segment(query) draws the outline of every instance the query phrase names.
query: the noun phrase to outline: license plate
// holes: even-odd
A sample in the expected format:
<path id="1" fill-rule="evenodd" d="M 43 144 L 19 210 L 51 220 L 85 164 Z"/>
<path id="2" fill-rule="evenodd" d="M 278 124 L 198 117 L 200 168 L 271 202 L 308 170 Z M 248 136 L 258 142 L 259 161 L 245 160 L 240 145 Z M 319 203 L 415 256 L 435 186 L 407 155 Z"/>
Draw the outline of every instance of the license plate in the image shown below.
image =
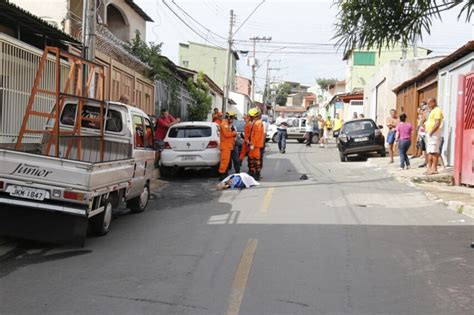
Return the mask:
<path id="1" fill-rule="evenodd" d="M 44 200 L 44 199 L 46 195 L 46 191 L 44 190 L 20 186 L 14 186 L 12 191 L 10 193 L 11 196 L 35 200 L 40 200 L 40 201 Z"/>
<path id="2" fill-rule="evenodd" d="M 354 138 L 354 142 L 359 142 L 368 141 L 368 137 L 363 137 L 359 138 Z"/>
<path id="3" fill-rule="evenodd" d="M 182 161 L 192 161 L 196 160 L 196 156 L 182 156 Z"/>

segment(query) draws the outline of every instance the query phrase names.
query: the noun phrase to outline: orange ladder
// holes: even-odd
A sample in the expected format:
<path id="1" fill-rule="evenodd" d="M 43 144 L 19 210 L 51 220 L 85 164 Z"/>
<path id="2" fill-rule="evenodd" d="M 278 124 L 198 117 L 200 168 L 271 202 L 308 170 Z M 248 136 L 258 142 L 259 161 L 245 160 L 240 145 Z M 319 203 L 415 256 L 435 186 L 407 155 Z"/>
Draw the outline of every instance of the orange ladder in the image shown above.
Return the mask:
<path id="1" fill-rule="evenodd" d="M 47 46 L 42 55 L 21 127 L 16 144 L 16 150 L 20 150 L 26 134 L 40 134 L 49 135 L 48 140 L 41 153 L 50 156 L 51 147 L 54 146 L 54 156 L 60 158 L 60 137 L 67 138 L 67 147 L 64 158 L 69 158 L 73 145 L 76 144 L 77 152 L 77 159 L 81 160 L 81 139 L 85 137 L 99 137 L 100 160 L 103 161 L 104 155 L 104 135 L 106 110 L 105 105 L 105 92 L 104 88 L 105 80 L 104 69 L 102 65 L 63 51 L 56 47 Z M 60 117 L 64 103 L 66 99 L 77 100 L 77 106 L 74 126 L 71 131 L 61 129 Z M 38 111 L 33 108 L 38 95 L 46 95 L 55 97 L 55 102 L 51 112 Z M 28 123 L 33 116 L 46 118 L 54 120 L 53 128 L 47 128 L 40 130 L 28 129 Z M 82 117 L 84 102 L 94 102 L 100 104 L 99 118 Z M 99 123 L 99 136 L 81 135 L 82 121 Z M 54 54 L 54 77 L 45 77 L 45 67 L 50 54 Z M 70 69 L 64 87 L 61 87 L 61 61 L 68 61 Z M 54 81 L 55 89 L 40 88 L 41 84 L 45 79 Z"/>

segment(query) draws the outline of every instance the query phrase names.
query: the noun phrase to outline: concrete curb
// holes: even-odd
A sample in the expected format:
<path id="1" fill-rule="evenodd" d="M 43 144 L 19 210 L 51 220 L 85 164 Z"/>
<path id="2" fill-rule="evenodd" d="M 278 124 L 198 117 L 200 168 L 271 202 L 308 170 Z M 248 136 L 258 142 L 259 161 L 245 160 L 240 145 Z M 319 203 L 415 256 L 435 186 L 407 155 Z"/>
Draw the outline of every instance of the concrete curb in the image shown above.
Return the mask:
<path id="1" fill-rule="evenodd" d="M 423 189 L 417 186 L 425 195 L 428 199 L 432 201 L 437 202 L 444 204 L 447 208 L 458 213 L 458 214 L 462 214 L 472 218 L 474 218 L 474 206 L 466 203 L 464 202 L 453 200 L 445 200 L 436 196 L 435 194 L 429 192 L 423 191 Z"/>

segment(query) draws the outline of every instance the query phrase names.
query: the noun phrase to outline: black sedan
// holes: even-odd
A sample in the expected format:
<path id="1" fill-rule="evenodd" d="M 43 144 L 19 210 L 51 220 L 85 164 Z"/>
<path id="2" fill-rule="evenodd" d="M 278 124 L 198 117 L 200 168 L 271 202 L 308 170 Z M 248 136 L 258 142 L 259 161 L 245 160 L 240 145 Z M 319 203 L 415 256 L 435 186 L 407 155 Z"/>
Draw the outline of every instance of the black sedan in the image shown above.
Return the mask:
<path id="1" fill-rule="evenodd" d="M 379 154 L 384 157 L 386 155 L 385 146 L 385 140 L 379 125 L 378 127 L 372 119 L 357 119 L 355 120 L 349 121 L 344 124 L 342 129 L 338 138 L 338 147 L 341 161 L 343 162 L 347 161 L 347 156 L 353 154 L 365 154 L 374 152 Z"/>

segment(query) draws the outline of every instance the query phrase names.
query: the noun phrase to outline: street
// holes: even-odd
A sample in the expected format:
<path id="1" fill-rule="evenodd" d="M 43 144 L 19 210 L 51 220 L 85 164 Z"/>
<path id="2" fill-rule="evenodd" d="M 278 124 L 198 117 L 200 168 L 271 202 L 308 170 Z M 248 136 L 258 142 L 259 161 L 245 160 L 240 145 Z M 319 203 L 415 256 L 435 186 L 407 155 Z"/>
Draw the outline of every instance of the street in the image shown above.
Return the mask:
<path id="1" fill-rule="evenodd" d="M 340 163 L 334 143 L 327 148 L 310 147 L 289 141 L 286 154 L 279 154 L 275 144 L 268 144 L 260 187 L 250 189 L 219 191 L 214 188 L 218 181 L 203 171 L 186 172 L 167 182 L 162 182 L 146 212 L 134 216 L 124 211 L 117 214 L 110 232 L 106 237 L 88 238 L 84 248 L 60 247 L 21 241 L 18 246 L 0 256 L 0 314 L 474 314 L 474 255 L 469 245 L 474 235 L 473 220 L 428 200 L 421 191 L 396 181 L 381 169 L 368 165 L 364 159 L 352 158 L 348 163 Z M 308 180 L 299 180 L 302 174 L 308 175 Z"/>

